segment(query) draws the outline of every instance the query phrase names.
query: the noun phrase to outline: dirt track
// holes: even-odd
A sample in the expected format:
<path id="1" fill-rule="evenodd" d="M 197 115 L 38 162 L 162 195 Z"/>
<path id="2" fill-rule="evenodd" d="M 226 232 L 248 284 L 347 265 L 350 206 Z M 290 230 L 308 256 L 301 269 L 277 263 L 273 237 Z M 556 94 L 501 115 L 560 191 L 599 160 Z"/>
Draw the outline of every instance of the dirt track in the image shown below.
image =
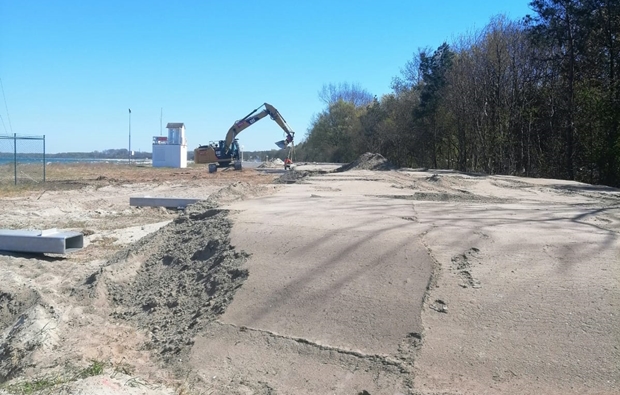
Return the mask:
<path id="1" fill-rule="evenodd" d="M 173 175 L 166 181 L 156 181 L 155 169 L 142 171 L 143 179 L 115 178 L 86 179 L 81 189 L 48 191 L 3 198 L 1 228 L 54 227 L 86 230 L 90 244 L 81 252 L 65 257 L 0 254 L 0 330 L 4 331 L 0 348 L 0 377 L 12 384 L 44 377 L 67 377 L 95 360 L 105 362 L 105 374 L 67 380 L 44 393 L 111 393 L 338 394 L 617 393 L 620 387 L 620 191 L 563 181 L 408 170 L 321 172 L 335 167 L 298 167 L 305 177 L 288 176 L 289 185 L 267 183 L 274 177 L 250 170 L 211 177 L 195 168 Z M 210 201 L 180 214 L 169 210 L 128 207 L 128 197 L 143 195 L 193 197 L 213 195 Z"/>

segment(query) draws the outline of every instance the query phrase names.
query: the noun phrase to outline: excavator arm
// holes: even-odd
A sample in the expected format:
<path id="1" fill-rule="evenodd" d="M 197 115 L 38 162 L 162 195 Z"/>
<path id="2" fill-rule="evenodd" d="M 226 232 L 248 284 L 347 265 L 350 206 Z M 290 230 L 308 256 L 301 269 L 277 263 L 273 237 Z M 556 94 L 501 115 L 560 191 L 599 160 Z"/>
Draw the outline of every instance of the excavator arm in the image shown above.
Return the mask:
<path id="1" fill-rule="evenodd" d="M 294 136 L 294 132 L 288 125 L 277 109 L 268 103 L 264 103 L 240 120 L 236 121 L 229 130 L 226 136 L 225 143 L 228 150 L 233 141 L 240 132 L 268 115 L 283 129 L 286 134 L 286 139 L 275 143 L 281 148 L 284 148 L 293 142 Z"/>

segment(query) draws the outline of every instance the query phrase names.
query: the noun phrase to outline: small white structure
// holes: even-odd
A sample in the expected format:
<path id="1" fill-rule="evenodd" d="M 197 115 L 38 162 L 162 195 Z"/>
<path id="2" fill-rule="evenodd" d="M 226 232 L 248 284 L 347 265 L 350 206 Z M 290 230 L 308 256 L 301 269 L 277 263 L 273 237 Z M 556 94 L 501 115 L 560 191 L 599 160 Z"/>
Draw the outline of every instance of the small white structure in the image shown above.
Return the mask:
<path id="1" fill-rule="evenodd" d="M 166 127 L 168 130 L 168 137 L 158 136 L 153 136 L 152 157 L 152 166 L 155 167 L 187 168 L 187 142 L 185 138 L 185 127 L 183 123 L 168 123 Z"/>

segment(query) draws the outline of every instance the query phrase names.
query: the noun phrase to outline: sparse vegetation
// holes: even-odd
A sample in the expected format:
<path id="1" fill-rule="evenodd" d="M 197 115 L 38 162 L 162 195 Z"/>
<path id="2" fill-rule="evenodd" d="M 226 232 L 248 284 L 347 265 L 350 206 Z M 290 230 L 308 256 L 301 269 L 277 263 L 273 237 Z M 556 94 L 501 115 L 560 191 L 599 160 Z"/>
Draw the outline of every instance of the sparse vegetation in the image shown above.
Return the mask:
<path id="1" fill-rule="evenodd" d="M 79 378 L 83 378 L 81 379 L 87 378 L 93 376 L 101 375 L 104 371 L 105 363 L 101 361 L 93 360 L 89 366 L 82 370 L 79 374 Z"/>
<path id="2" fill-rule="evenodd" d="M 182 169 L 174 168 L 154 168 L 150 166 L 130 165 L 126 163 L 56 163 L 46 166 L 46 182 L 20 181 L 15 186 L 12 176 L 12 172 L 5 174 L 7 170 L 0 166 L 0 198 L 9 198 L 33 195 L 37 200 L 49 191 L 75 190 L 89 187 L 97 189 L 111 185 L 118 185 L 136 182 L 159 182 L 186 180 L 208 180 L 212 182 L 220 182 L 239 178 L 239 173 L 232 171 L 220 171 L 210 174 L 204 164 L 188 164 L 187 168 Z M 272 180 L 250 169 L 244 169 L 244 179 L 249 179 L 258 184 L 268 183 Z"/>
<path id="3" fill-rule="evenodd" d="M 7 385 L 2 388 L 10 394 L 17 395 L 25 395 L 41 393 L 46 390 L 51 389 L 55 387 L 82 379 L 103 374 L 106 364 L 102 361 L 92 360 L 90 364 L 76 373 L 72 372 L 67 372 L 63 374 L 54 376 L 38 378 L 28 381 L 23 381 Z"/>
<path id="4" fill-rule="evenodd" d="M 53 379 L 43 378 L 45 379 L 40 379 L 7 386 L 6 389 L 9 393 L 18 395 L 22 395 L 33 394 L 38 392 L 55 386 L 56 385 L 63 383 Z"/>

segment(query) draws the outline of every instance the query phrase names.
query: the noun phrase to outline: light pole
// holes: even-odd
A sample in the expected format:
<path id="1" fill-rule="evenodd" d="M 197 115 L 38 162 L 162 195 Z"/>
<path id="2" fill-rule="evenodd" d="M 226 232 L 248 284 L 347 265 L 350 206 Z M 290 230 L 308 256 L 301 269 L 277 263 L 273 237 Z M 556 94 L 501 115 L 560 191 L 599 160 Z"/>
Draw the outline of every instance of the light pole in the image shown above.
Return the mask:
<path id="1" fill-rule="evenodd" d="M 241 160 L 243 163 L 244 159 L 243 157 L 244 155 L 244 147 L 242 144 L 241 149 Z"/>
<path id="2" fill-rule="evenodd" d="M 129 109 L 129 145 L 128 156 L 129 164 L 131 164 L 131 109 Z"/>

